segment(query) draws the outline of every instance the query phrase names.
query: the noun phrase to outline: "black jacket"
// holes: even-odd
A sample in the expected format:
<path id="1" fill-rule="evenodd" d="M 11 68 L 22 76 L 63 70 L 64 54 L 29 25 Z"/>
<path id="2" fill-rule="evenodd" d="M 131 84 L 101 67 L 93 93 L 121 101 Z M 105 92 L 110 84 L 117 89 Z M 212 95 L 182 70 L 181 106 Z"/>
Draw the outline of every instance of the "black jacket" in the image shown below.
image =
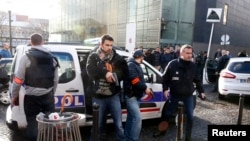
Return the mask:
<path id="1" fill-rule="evenodd" d="M 129 58 L 128 60 L 129 76 L 129 80 L 131 87 L 130 92 L 125 94 L 129 95 L 127 96 L 129 97 L 136 96 L 134 97 L 141 98 L 143 96 L 143 92 L 145 91 L 147 87 L 145 82 L 143 73 L 142 68 L 141 68 L 139 63 L 136 62 L 134 58 Z"/>
<path id="2" fill-rule="evenodd" d="M 170 62 L 167 67 L 164 73 L 163 78 L 163 91 L 168 90 L 170 87 L 170 91 L 171 95 L 182 96 L 188 96 L 192 95 L 196 88 L 199 93 L 203 93 L 204 91 L 201 80 L 197 71 L 197 69 L 195 63 L 178 58 Z"/>
<path id="3" fill-rule="evenodd" d="M 160 61 L 161 53 L 157 51 L 156 50 L 153 54 L 152 52 L 153 58 L 153 66 L 160 66 L 161 62 Z"/>
<path id="4" fill-rule="evenodd" d="M 216 70 L 217 72 L 221 72 L 221 70 L 225 68 L 230 58 L 229 59 L 228 55 L 224 55 L 220 57 L 218 61 L 218 65 Z"/>
<path id="5" fill-rule="evenodd" d="M 105 76 L 108 71 L 105 65 L 105 62 L 101 60 L 96 52 L 92 52 L 88 57 L 86 67 L 88 76 L 94 81 L 94 91 L 97 91 L 99 84 L 101 84 L 100 80 L 106 80 Z M 119 83 L 119 87 L 118 85 L 117 87 L 115 83 L 110 83 L 109 87 L 108 85 L 110 91 L 112 92 L 112 95 L 119 93 L 120 93 L 121 89 L 120 82 L 123 80 L 127 79 L 128 73 L 128 68 L 126 60 L 123 57 L 116 53 L 117 52 L 113 49 L 114 54 L 112 58 L 109 63 L 112 65 L 113 73 L 116 73 Z M 108 96 L 95 93 L 93 95 L 94 97 L 103 98 Z M 109 82 L 104 82 L 107 83 Z"/>
<path id="6" fill-rule="evenodd" d="M 26 54 L 29 58 L 31 62 L 31 64 L 29 68 L 27 68 L 25 75 L 25 84 L 33 87 L 42 88 L 49 88 L 53 86 L 54 84 L 54 75 L 55 67 L 53 66 L 54 62 L 53 64 L 54 58 L 57 62 L 57 60 L 52 54 L 38 50 L 38 49 L 31 48 Z M 57 63 L 58 65 L 58 62 Z"/>

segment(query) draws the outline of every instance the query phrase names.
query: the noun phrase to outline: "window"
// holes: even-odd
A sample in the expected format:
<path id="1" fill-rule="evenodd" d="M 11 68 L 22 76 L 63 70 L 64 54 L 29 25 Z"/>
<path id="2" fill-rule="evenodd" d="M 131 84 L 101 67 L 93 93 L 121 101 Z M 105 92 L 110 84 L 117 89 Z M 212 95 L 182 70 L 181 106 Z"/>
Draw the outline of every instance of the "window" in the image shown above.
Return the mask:
<path id="1" fill-rule="evenodd" d="M 155 81 L 156 79 L 155 83 L 161 83 L 162 82 L 162 78 L 154 72 L 154 70 L 144 64 L 140 64 L 141 67 L 143 71 L 145 81 L 147 82 L 145 83 L 151 83 L 154 76 L 155 78 L 156 76 Z"/>
<path id="2" fill-rule="evenodd" d="M 58 71 L 59 75 L 59 83 L 66 83 L 73 80 L 74 79 L 76 74 L 75 73 L 75 65 L 73 59 L 73 58 L 70 53 L 65 53 L 53 52 L 54 53 L 52 54 L 56 56 L 58 60 L 60 65 L 59 72 Z"/>
<path id="3" fill-rule="evenodd" d="M 229 65 L 229 70 L 235 73 L 250 73 L 250 62 L 246 61 L 248 62 L 235 62 L 231 63 L 230 67 Z"/>

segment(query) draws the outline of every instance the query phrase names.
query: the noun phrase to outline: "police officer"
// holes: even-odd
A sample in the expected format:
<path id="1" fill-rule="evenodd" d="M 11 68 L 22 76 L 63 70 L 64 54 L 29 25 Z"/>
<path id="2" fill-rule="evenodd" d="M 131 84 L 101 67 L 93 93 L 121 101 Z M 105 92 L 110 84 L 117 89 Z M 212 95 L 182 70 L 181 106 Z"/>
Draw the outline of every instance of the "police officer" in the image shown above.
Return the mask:
<path id="1" fill-rule="evenodd" d="M 139 141 L 140 134 L 142 122 L 141 120 L 142 120 L 140 112 L 139 101 L 142 97 L 144 92 L 148 96 L 152 96 L 153 94 L 150 88 L 146 86 L 146 82 L 145 82 L 142 68 L 140 66 L 144 58 L 144 53 L 140 50 L 138 50 L 134 52 L 133 57 L 134 58 L 129 58 L 128 62 L 129 74 L 129 79 L 131 87 L 131 91 L 128 92 L 130 93 L 126 93 L 125 100 L 126 98 L 127 112 L 127 118 L 126 122 L 125 131 L 126 141 Z"/>
<path id="2" fill-rule="evenodd" d="M 13 79 L 13 83 L 11 95 L 12 99 L 12 105 L 18 105 L 18 101 L 19 91 L 22 84 L 26 91 L 24 99 L 24 109 L 28 125 L 27 124 L 26 135 L 28 141 L 36 141 L 37 139 L 38 130 L 36 118 L 36 115 L 43 111 L 43 113 L 50 112 L 54 112 L 55 109 L 54 104 L 54 93 L 56 89 L 58 81 L 58 70 L 59 64 L 56 58 L 51 54 L 49 50 L 42 46 L 43 44 L 43 39 L 42 35 L 36 33 L 31 36 L 31 43 L 32 47 L 27 53 L 20 58 L 18 68 Z"/>
<path id="3" fill-rule="evenodd" d="M 163 113 L 164 113 L 162 121 L 159 125 L 158 130 L 161 132 L 165 132 L 168 128 L 168 123 L 170 118 L 176 110 L 178 105 L 178 101 L 183 101 L 184 105 L 185 112 L 187 116 L 186 127 L 186 132 L 185 141 L 189 141 L 191 140 L 191 136 L 193 123 L 193 116 L 194 104 L 193 93 L 195 90 L 195 85 L 197 90 L 200 94 L 199 97 L 203 100 L 205 100 L 205 96 L 204 89 L 202 86 L 202 82 L 199 75 L 197 71 L 196 64 L 190 60 L 192 60 L 192 55 L 193 51 L 192 46 L 186 44 L 181 47 L 180 52 L 180 56 L 179 58 L 172 61 L 171 61 L 165 69 L 163 77 L 163 88 L 164 96 L 171 99 L 169 105 Z M 171 96 L 169 98 L 169 93 Z"/>

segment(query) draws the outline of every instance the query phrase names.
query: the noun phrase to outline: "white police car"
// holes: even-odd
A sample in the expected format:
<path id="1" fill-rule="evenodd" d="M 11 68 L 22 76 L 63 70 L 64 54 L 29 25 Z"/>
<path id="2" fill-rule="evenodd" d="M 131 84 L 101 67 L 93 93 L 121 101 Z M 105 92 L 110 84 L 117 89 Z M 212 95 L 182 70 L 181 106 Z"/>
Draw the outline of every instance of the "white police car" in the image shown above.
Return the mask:
<path id="1" fill-rule="evenodd" d="M 78 122 L 79 126 L 88 126 L 93 124 L 93 116 L 90 114 L 88 112 L 92 105 L 91 100 L 91 96 L 88 96 L 85 91 L 87 86 L 83 83 L 85 79 L 85 77 L 81 75 L 81 68 L 88 56 L 93 47 L 64 44 L 49 44 L 43 46 L 47 47 L 58 59 L 60 64 L 59 75 L 59 83 L 57 89 L 55 93 L 55 106 L 58 112 L 62 105 L 62 98 L 66 93 L 70 93 L 73 97 L 73 102 L 67 98 L 64 109 L 65 112 L 73 112 L 79 114 L 80 118 Z M 148 86 L 152 89 L 154 93 L 154 97 L 143 97 L 141 100 L 140 107 L 143 120 L 144 119 L 148 119 L 157 118 L 161 117 L 161 113 L 165 102 L 165 98 L 162 92 L 162 74 L 152 66 L 148 63 L 144 61 L 141 65 L 143 69 L 144 75 Z M 7 110 L 6 115 L 6 123 L 9 128 L 13 130 L 25 128 L 27 124 L 26 119 L 24 112 L 23 103 L 25 92 L 24 88 L 21 88 L 19 95 L 19 106 L 10 105 Z M 31 47 L 26 45 L 20 45 L 16 47 L 16 51 L 12 65 L 11 72 L 11 76 L 10 89 L 12 84 L 12 79 L 16 72 L 18 67 L 20 58 Z M 127 57 L 132 56 L 132 54 L 121 50 L 117 50 L 117 54 L 118 53 L 126 58 Z M 122 118 L 124 122 L 126 119 L 126 110 L 124 106 L 122 113 L 123 114 Z M 108 123 L 112 122 L 111 118 L 109 118 Z M 10 91 L 11 94 L 11 88 Z"/>

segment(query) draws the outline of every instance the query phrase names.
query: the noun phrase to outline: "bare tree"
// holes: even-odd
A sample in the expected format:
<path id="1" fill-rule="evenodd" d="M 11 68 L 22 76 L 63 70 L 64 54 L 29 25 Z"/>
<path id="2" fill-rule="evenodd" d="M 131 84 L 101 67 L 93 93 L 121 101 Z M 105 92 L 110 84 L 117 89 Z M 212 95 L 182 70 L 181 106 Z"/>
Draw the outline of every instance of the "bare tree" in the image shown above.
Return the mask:
<path id="1" fill-rule="evenodd" d="M 48 40 L 49 34 L 49 30 L 48 32 L 49 28 L 49 20 L 45 19 L 30 19 L 29 22 L 30 23 L 33 30 L 42 34 L 45 40 Z"/>
<path id="2" fill-rule="evenodd" d="M 0 11 L 0 39 L 2 40 L 4 32 L 5 32 L 7 27 L 9 26 L 7 26 L 8 24 L 7 25 L 8 20 L 8 16 L 7 13 L 3 12 Z"/>

